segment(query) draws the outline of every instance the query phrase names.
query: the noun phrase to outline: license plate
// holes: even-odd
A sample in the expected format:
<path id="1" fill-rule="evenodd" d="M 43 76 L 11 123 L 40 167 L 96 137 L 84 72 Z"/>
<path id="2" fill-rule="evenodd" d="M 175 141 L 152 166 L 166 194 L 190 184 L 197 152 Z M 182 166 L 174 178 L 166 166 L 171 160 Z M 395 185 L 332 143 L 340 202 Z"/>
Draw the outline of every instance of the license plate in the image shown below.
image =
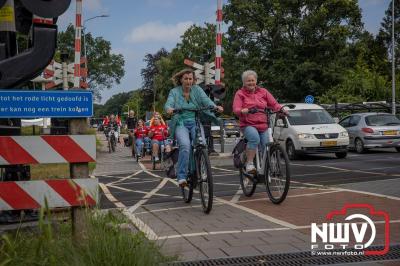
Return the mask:
<path id="1" fill-rule="evenodd" d="M 233 129 L 235 127 L 232 125 L 227 126 L 228 129 Z"/>
<path id="2" fill-rule="evenodd" d="M 395 130 L 387 130 L 389 131 L 385 131 L 384 130 L 383 135 L 397 135 L 397 131 Z"/>
<path id="3" fill-rule="evenodd" d="M 336 146 L 337 145 L 337 141 L 323 141 L 322 143 L 321 141 L 321 146 Z"/>

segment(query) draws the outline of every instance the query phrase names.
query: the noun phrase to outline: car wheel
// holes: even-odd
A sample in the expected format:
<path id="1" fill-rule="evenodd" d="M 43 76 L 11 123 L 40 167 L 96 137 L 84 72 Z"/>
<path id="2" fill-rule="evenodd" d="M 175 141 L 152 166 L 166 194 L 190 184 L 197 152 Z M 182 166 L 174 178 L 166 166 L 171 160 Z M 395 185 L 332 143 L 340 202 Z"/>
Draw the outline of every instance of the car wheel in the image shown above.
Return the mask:
<path id="1" fill-rule="evenodd" d="M 288 140 L 286 144 L 286 151 L 288 156 L 290 160 L 295 160 L 297 157 L 295 147 L 292 140 Z"/>
<path id="2" fill-rule="evenodd" d="M 400 152 L 400 147 L 395 147 L 396 151 L 399 152 Z"/>
<path id="3" fill-rule="evenodd" d="M 337 158 L 341 159 L 346 157 L 347 156 L 347 152 L 336 152 L 335 155 Z"/>
<path id="4" fill-rule="evenodd" d="M 365 152 L 364 144 L 360 138 L 356 138 L 358 139 L 355 139 L 355 149 L 357 153 L 361 154 Z"/>

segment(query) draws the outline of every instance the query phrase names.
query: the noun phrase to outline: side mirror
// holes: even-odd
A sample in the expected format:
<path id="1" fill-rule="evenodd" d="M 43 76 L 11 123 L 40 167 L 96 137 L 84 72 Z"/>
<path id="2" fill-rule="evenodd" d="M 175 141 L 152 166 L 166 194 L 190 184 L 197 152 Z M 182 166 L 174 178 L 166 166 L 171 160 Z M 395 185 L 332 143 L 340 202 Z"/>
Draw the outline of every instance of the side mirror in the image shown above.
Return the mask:
<path id="1" fill-rule="evenodd" d="M 276 122 L 276 126 L 279 127 L 284 127 L 285 126 L 282 120 L 283 119 L 278 119 Z"/>

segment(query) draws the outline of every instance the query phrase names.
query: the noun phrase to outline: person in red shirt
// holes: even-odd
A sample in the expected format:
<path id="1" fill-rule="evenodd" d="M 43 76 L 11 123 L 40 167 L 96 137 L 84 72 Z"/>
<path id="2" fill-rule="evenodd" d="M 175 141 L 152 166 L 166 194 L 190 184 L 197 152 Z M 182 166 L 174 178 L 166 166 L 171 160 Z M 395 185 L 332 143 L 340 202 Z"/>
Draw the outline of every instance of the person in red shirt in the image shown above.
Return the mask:
<path id="1" fill-rule="evenodd" d="M 168 130 L 167 126 L 162 124 L 161 121 L 160 116 L 155 116 L 153 119 L 153 123 L 150 127 L 149 132 L 149 134 L 148 134 L 151 139 L 152 153 L 155 161 L 159 161 L 159 157 L 158 157 L 160 145 L 164 145 L 165 149 L 165 150 L 168 154 L 170 151 L 170 146 L 168 140 L 167 142 Z"/>
<path id="2" fill-rule="evenodd" d="M 140 119 L 137 124 L 137 126 L 134 130 L 135 142 L 137 154 L 137 156 L 141 157 L 141 152 L 143 148 L 143 146 L 146 140 L 149 130 L 148 128 L 144 126 L 144 124 L 143 120 Z"/>

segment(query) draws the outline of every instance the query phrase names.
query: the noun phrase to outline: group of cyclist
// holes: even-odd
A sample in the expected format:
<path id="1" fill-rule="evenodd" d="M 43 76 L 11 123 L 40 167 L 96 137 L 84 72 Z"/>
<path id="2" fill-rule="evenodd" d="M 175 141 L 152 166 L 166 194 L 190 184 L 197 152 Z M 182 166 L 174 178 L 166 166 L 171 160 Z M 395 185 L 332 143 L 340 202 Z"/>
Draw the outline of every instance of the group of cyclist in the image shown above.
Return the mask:
<path id="1" fill-rule="evenodd" d="M 169 129 L 158 113 L 154 114 L 149 129 L 145 126 L 143 120 L 136 121 L 133 110 L 129 114 L 127 124 L 129 135 L 135 139 L 136 150 L 140 152 L 146 143 L 151 142 L 152 155 L 155 160 L 159 159 L 159 149 L 163 144 L 167 153 L 171 150 L 170 139 L 175 139 L 179 148 L 179 153 L 176 171 L 179 185 L 183 186 L 187 186 L 187 180 L 191 140 L 195 138 L 195 116 L 194 112 L 184 111 L 176 113 L 176 109 L 195 109 L 207 107 L 214 107 L 216 112 L 223 112 L 223 108 L 217 105 L 209 98 L 201 87 L 195 84 L 196 78 L 194 71 L 192 69 L 186 68 L 174 75 L 172 79 L 175 85 L 170 91 L 164 107 L 165 112 L 172 116 Z M 262 110 L 268 107 L 274 111 L 279 111 L 282 107 L 268 90 L 257 85 L 257 72 L 250 70 L 242 72 L 242 77 L 243 86 L 235 93 L 233 104 L 233 111 L 239 119 L 241 131 L 247 140 L 246 151 L 246 163 L 245 168 L 247 173 L 254 173 L 256 169 L 253 163 L 257 147 L 261 144 L 261 148 L 268 142 L 267 131 L 268 126 L 267 117 L 263 114 L 259 112 L 253 112 L 254 109 Z M 206 109 L 201 114 L 204 119 L 215 120 L 216 118 L 215 114 Z M 116 125 L 114 121 L 116 117 L 110 116 L 110 125 Z M 119 132 L 119 129 L 114 132 Z"/>

